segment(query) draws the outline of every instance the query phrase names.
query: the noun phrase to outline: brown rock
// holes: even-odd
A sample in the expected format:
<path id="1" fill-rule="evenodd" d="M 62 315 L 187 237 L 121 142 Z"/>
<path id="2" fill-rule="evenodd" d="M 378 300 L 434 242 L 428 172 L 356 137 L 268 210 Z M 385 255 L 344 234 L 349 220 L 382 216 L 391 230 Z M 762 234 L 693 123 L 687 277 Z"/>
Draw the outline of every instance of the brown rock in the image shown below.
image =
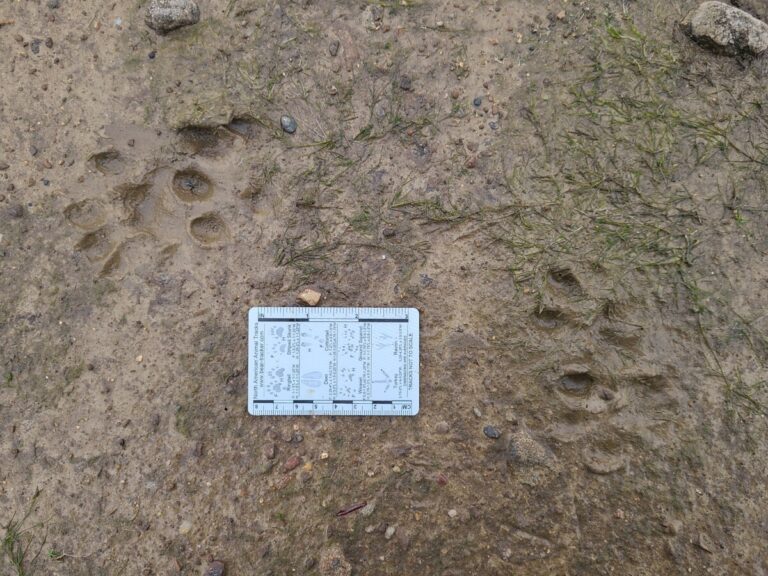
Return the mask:
<path id="1" fill-rule="evenodd" d="M 287 472 L 291 471 L 298 467 L 301 463 L 301 458 L 298 456 L 293 456 L 286 461 L 283 466 L 284 470 Z"/>

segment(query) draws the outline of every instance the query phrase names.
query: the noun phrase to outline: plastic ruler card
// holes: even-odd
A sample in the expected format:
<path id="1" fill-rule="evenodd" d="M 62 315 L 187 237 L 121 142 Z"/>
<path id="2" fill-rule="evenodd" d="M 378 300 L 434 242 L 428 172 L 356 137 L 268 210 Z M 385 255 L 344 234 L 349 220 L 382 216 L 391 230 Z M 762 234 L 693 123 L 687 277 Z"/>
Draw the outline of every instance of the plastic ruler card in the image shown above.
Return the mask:
<path id="1" fill-rule="evenodd" d="M 249 310 L 248 329 L 248 409 L 251 415 L 316 415 L 415 416 L 419 410 L 419 311 L 413 308 L 292 308 L 259 307 Z"/>

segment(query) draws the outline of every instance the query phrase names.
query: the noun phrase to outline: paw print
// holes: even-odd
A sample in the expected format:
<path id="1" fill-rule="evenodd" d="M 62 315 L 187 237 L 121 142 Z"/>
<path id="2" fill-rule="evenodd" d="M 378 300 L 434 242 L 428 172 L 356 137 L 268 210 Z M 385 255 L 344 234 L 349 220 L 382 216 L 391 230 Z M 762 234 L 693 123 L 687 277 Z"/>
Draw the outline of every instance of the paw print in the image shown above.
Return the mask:
<path id="1" fill-rule="evenodd" d="M 74 248 L 98 267 L 100 275 L 109 275 L 130 265 L 134 266 L 170 257 L 183 247 L 207 249 L 225 245 L 230 238 L 230 230 L 225 218 L 217 208 L 217 187 L 213 179 L 192 161 L 179 167 L 167 166 L 145 172 L 138 180 L 119 183 L 103 198 L 88 198 L 71 204 L 65 208 L 64 215 L 68 222 L 83 233 Z M 110 150 L 92 156 L 93 167 L 102 175 L 114 179 L 120 177 L 127 169 L 127 162 L 116 150 Z"/>

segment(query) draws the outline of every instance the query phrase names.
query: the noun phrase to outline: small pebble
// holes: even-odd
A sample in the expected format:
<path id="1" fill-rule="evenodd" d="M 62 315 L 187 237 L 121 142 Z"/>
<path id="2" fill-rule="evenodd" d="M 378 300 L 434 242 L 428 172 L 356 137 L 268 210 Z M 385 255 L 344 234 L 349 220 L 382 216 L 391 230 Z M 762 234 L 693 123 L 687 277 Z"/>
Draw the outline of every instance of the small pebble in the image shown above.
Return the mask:
<path id="1" fill-rule="evenodd" d="M 179 534 L 184 535 L 188 534 L 192 530 L 193 526 L 191 522 L 188 520 L 183 520 L 178 529 Z"/>
<path id="2" fill-rule="evenodd" d="M 456 87 L 452 89 L 450 94 L 452 99 L 456 100 L 460 97 L 461 93 L 460 88 Z"/>
<path id="3" fill-rule="evenodd" d="M 489 123 L 489 127 L 493 130 L 497 130 L 498 128 L 498 123 L 494 121 L 493 121 Z"/>
<path id="4" fill-rule="evenodd" d="M 40 39 L 34 39 L 31 43 L 30 48 L 33 54 L 38 54 L 40 49 L 40 46 L 42 42 Z"/>
<path id="5" fill-rule="evenodd" d="M 155 59 L 157 53 L 156 50 L 153 50 L 149 52 L 148 57 L 151 60 Z"/>
<path id="6" fill-rule="evenodd" d="M 388 526 L 385 532 L 385 539 L 390 540 L 394 535 L 396 531 L 396 527 L 394 526 Z"/>
<path id="7" fill-rule="evenodd" d="M 481 106 L 482 102 L 482 98 L 479 96 L 474 98 L 473 103 L 474 106 L 479 108 Z"/>
<path id="8" fill-rule="evenodd" d="M 494 439 L 498 439 L 501 435 L 499 431 L 494 427 L 489 425 L 488 425 L 483 428 L 483 433 L 489 438 Z"/>
<path id="9" fill-rule="evenodd" d="M 435 431 L 441 434 L 445 434 L 449 432 L 450 428 L 449 424 L 444 421 L 440 421 L 442 422 L 438 422 L 435 426 Z"/>
<path id="10" fill-rule="evenodd" d="M 480 418 L 482 417 L 482 413 L 479 408 L 475 407 L 474 406 L 473 411 L 474 415 L 478 418 Z"/>
<path id="11" fill-rule="evenodd" d="M 295 119 L 291 116 L 287 115 L 282 115 L 280 121 L 281 127 L 283 131 L 289 134 L 295 133 L 297 129 L 297 123 Z"/>
<path id="12" fill-rule="evenodd" d="M 410 77 L 406 75 L 404 75 L 400 77 L 399 84 L 400 89 L 405 90 L 403 91 L 408 91 L 412 90 L 412 81 Z"/>
<path id="13" fill-rule="evenodd" d="M 60 0 L 47 0 L 47 7 L 50 9 L 58 9 L 60 6 Z"/>
<path id="14" fill-rule="evenodd" d="M 44 42 L 46 47 L 50 49 L 53 47 L 53 41 L 51 37 L 47 37 Z"/>
<path id="15" fill-rule="evenodd" d="M 208 566 L 205 571 L 203 576 L 224 576 L 225 572 L 225 566 L 223 562 L 219 561 L 212 561 Z"/>
<path id="16" fill-rule="evenodd" d="M 316 306 L 320 301 L 322 297 L 321 293 L 317 291 L 310 288 L 308 288 L 299 293 L 298 299 L 300 302 L 312 307 Z"/>
<path id="17" fill-rule="evenodd" d="M 448 510 L 448 516 L 452 518 L 455 518 L 458 514 L 457 510 L 455 509 L 452 509 Z"/>
<path id="18" fill-rule="evenodd" d="M 683 524 L 680 520 L 670 518 L 664 520 L 662 524 L 666 529 L 667 533 L 671 535 L 676 535 L 682 530 Z"/>
<path id="19" fill-rule="evenodd" d="M 698 547 L 705 551 L 709 553 L 714 553 L 715 549 L 715 546 L 710 537 L 706 533 L 702 532 L 699 536 L 698 542 L 696 543 Z"/>
<path id="20" fill-rule="evenodd" d="M 376 501 L 372 501 L 368 503 L 360 510 L 360 515 L 367 517 L 371 516 L 375 510 L 376 506 Z"/>
<path id="21" fill-rule="evenodd" d="M 151 0 L 147 6 L 145 18 L 145 24 L 152 29 L 161 34 L 163 34 L 178 28 L 195 24 L 200 21 L 200 8 L 194 0 Z"/>
<path id="22" fill-rule="evenodd" d="M 298 456 L 293 456 L 284 463 L 283 467 L 286 472 L 292 471 L 299 466 L 301 462 L 301 458 Z"/>
<path id="23" fill-rule="evenodd" d="M 329 47 L 329 54 L 333 57 L 335 57 L 338 53 L 340 45 L 340 43 L 338 40 L 334 40 L 330 42 Z"/>

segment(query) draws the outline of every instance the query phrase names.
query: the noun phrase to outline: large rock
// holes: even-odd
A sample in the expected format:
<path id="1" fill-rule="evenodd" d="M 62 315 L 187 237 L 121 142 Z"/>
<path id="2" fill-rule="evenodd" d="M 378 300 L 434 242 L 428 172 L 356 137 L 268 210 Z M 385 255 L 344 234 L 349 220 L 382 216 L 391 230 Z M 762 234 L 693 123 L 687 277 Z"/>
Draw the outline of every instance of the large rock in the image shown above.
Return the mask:
<path id="1" fill-rule="evenodd" d="M 768 22 L 768 0 L 731 0 L 731 4 L 751 14 L 764 22 Z"/>
<path id="2" fill-rule="evenodd" d="M 768 51 L 768 24 L 735 7 L 716 1 L 706 1 L 686 16 L 681 23 L 683 30 L 698 43 L 714 50 L 731 55 L 742 54 L 760 55 Z"/>
<path id="3" fill-rule="evenodd" d="M 193 0 L 151 0 L 147 8 L 145 19 L 147 26 L 160 33 L 165 33 L 181 27 L 196 24 L 200 18 L 200 11 L 197 3 Z"/>

